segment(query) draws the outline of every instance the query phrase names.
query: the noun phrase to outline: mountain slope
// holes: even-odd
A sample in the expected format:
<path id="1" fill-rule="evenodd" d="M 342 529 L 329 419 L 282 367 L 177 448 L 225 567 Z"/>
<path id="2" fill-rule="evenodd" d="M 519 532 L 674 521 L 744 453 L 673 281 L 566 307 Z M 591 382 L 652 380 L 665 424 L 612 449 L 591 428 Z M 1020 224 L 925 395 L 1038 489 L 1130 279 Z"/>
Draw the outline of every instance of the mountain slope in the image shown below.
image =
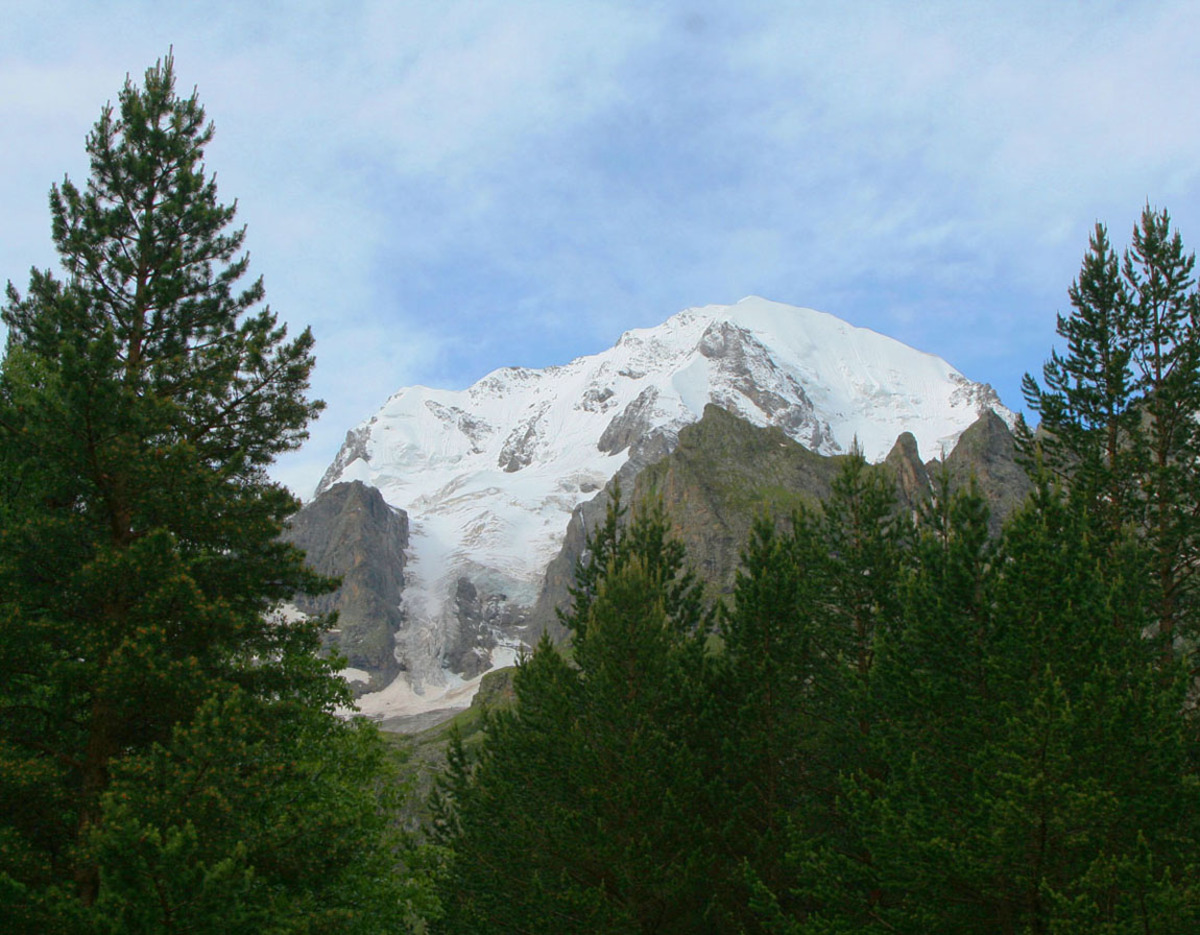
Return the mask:
<path id="1" fill-rule="evenodd" d="M 296 610 L 308 615 L 338 613 L 337 627 L 326 635 L 326 644 L 347 658 L 347 676 L 356 689 L 380 690 L 398 674 L 394 637 L 403 625 L 400 604 L 404 586 L 405 551 L 408 546 L 408 520 L 403 511 L 387 507 L 378 491 L 358 482 L 334 485 L 292 517 L 282 537 L 305 551 L 308 564 L 321 574 L 342 579 L 340 587 L 332 594 L 296 597 Z"/>
<path id="2" fill-rule="evenodd" d="M 676 449 L 632 478 L 622 479 L 622 500 L 630 510 L 647 498 L 661 500 L 672 536 L 684 544 L 692 567 L 704 581 L 710 597 L 730 595 L 741 556 L 755 518 L 765 514 L 784 525 L 797 507 L 816 508 L 828 498 L 845 457 L 816 455 L 772 427 L 756 427 L 714 405 L 707 406 L 702 419 L 681 429 Z M 989 410 L 964 432 L 958 445 L 947 459 L 922 464 L 914 437 L 909 433 L 900 434 L 888 456 L 871 469 L 884 472 L 895 488 L 898 509 L 910 513 L 929 500 L 934 481 L 945 469 L 952 492 L 974 481 L 992 510 L 991 525 L 994 533 L 1031 490 L 1031 482 L 1017 462 L 1013 436 L 1001 419 Z M 543 588 L 529 619 L 536 633 L 547 629 L 557 642 L 568 636 L 557 620 L 556 609 L 569 607 L 574 571 L 585 550 L 586 532 L 603 522 L 612 489 L 611 483 L 604 492 L 575 510 L 559 554 L 548 566 Z"/>

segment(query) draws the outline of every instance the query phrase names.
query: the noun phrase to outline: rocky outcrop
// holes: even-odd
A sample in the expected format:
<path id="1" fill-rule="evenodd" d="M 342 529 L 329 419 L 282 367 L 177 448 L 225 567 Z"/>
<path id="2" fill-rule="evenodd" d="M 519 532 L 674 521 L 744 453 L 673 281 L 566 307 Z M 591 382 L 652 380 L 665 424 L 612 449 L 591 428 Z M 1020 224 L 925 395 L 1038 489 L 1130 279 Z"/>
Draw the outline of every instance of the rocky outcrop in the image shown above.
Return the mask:
<path id="1" fill-rule="evenodd" d="M 842 458 L 813 454 L 776 427 L 761 428 L 710 403 L 701 420 L 672 434 L 659 429 L 642 434 L 638 411 L 654 404 L 650 397 L 615 419 L 610 445 L 629 448 L 630 460 L 599 494 L 574 510 L 559 554 L 549 563 L 536 605 L 528 612 L 480 579 L 464 574 L 456 579 L 437 664 L 468 679 L 488 669 L 499 634 L 533 645 L 544 630 L 558 641 L 566 637 L 554 609 L 567 605 L 577 560 L 583 555 L 589 533 L 601 524 L 615 484 L 620 483 L 626 505 L 651 497 L 661 498 L 674 530 L 713 596 L 729 592 L 751 524 L 761 513 L 784 519 L 799 505 L 816 506 L 828 495 Z M 339 624 L 329 639 L 354 668 L 366 672 L 370 682 L 357 685 L 360 690 L 379 690 L 404 668 L 409 657 L 401 597 L 408 528 L 405 512 L 388 507 L 375 489 L 355 482 L 332 487 L 294 516 L 287 538 L 308 552 L 310 564 L 321 573 L 342 576 L 342 587 L 333 594 L 296 601 L 305 613 L 339 612 Z M 902 433 L 881 466 L 893 476 L 902 508 L 915 510 L 931 489 L 931 476 L 944 471 L 954 488 L 976 480 L 992 508 L 994 530 L 1029 491 L 1030 483 L 1017 462 L 1014 440 L 1003 420 L 989 412 L 967 430 L 945 462 L 923 463 L 913 434 Z M 727 349 L 735 336 L 722 334 L 719 350 Z"/>
<path id="2" fill-rule="evenodd" d="M 837 451 L 841 448 L 832 438 L 830 425 L 817 417 L 815 406 L 801 384 L 776 364 L 769 349 L 748 330 L 727 321 L 717 321 L 706 329 L 698 345 L 700 354 L 715 363 L 724 390 L 715 394 L 714 402 L 722 408 L 735 412 L 742 408 L 739 396 L 761 412 L 768 425 L 776 426 L 814 451 Z"/>
<path id="3" fill-rule="evenodd" d="M 654 423 L 661 416 L 656 407 L 659 395 L 658 389 L 652 386 L 644 390 L 617 416 L 606 426 L 597 443 L 598 450 L 611 455 L 621 452 L 639 439 L 649 434 Z"/>
<path id="4" fill-rule="evenodd" d="M 922 462 L 915 437 L 909 432 L 904 432 L 899 437 L 883 463 L 892 473 L 896 482 L 898 499 L 907 507 L 913 509 L 929 495 L 930 481 L 926 465 Z"/>
<path id="5" fill-rule="evenodd" d="M 378 491 L 357 481 L 333 485 L 292 517 L 283 538 L 305 551 L 309 566 L 323 575 L 341 577 L 341 587 L 327 595 L 297 597 L 294 602 L 302 612 L 313 615 L 338 612 L 337 625 L 327 635 L 328 646 L 345 656 L 349 667 L 367 673 L 368 682 L 352 681 L 357 691 L 375 691 L 387 685 L 400 669 L 395 650 L 395 635 L 404 622 L 400 604 L 404 581 L 405 550 L 408 543 L 408 520 L 404 511 L 387 506 Z"/>
<path id="6" fill-rule="evenodd" d="M 443 657 L 444 665 L 468 680 L 487 670 L 491 664 L 491 651 L 496 646 L 498 634 L 510 635 L 520 630 L 527 622 L 527 611 L 510 602 L 506 594 L 487 590 L 467 577 L 462 576 L 457 579 L 453 605 L 456 625 L 453 639 L 448 641 Z"/>
<path id="7" fill-rule="evenodd" d="M 583 555 L 589 533 L 602 523 L 616 482 L 620 484 L 624 504 L 636 504 L 648 497 L 661 497 L 675 535 L 684 542 L 693 565 L 715 595 L 731 589 L 739 555 L 755 516 L 763 512 L 784 517 L 800 504 L 815 505 L 827 495 L 839 461 L 810 452 L 776 428 L 760 428 L 710 403 L 700 421 L 682 428 L 673 452 L 646 452 L 645 460 L 631 460 L 597 497 L 580 505 L 573 514 L 560 552 L 548 567 L 540 595 L 531 615 L 534 638 L 546 629 L 556 641 L 567 635 L 557 620 L 556 608 L 568 606 L 577 562 Z"/>
<path id="8" fill-rule="evenodd" d="M 835 477 L 841 460 L 814 454 L 776 427 L 760 428 L 710 403 L 700 421 L 682 429 L 675 452 L 640 473 L 633 487 L 631 502 L 636 503 L 646 498 L 661 498 L 675 536 L 684 543 L 693 566 L 714 595 L 731 591 L 738 559 L 756 516 L 763 514 L 785 519 L 799 506 L 815 506 L 829 494 L 831 481 Z"/>
<path id="9" fill-rule="evenodd" d="M 828 496 L 845 456 L 823 456 L 811 452 L 776 427 L 760 428 L 710 403 L 701 420 L 680 430 L 675 450 L 639 471 L 623 470 L 619 477 L 626 506 L 650 497 L 661 498 L 674 535 L 684 543 L 694 570 L 706 581 L 711 597 L 729 593 L 752 524 L 758 515 L 769 515 L 784 523 L 797 506 L 817 506 Z M 1004 421 L 989 411 L 967 430 L 946 462 L 922 462 L 915 436 L 903 432 L 878 469 L 888 472 L 894 480 L 900 509 L 914 511 L 930 496 L 936 472 L 946 471 L 952 490 L 975 479 L 992 509 L 992 527 L 997 533 L 1005 517 L 1022 502 L 1031 484 L 1017 461 L 1013 438 Z M 532 618 L 534 633 L 547 629 L 556 640 L 568 635 L 556 619 L 555 608 L 567 606 L 577 561 L 584 555 L 588 534 L 602 522 L 614 488 L 611 482 L 599 496 L 575 509 L 560 553 L 550 564 Z"/>
<path id="10" fill-rule="evenodd" d="M 955 448 L 945 459 L 944 466 L 950 480 L 952 489 L 969 484 L 973 477 L 991 509 L 990 526 L 993 534 L 998 533 L 1006 517 L 1023 502 L 1032 489 L 1032 484 L 1027 474 L 1018 462 L 1015 439 L 1003 420 L 989 410 L 962 434 Z"/>
<path id="11" fill-rule="evenodd" d="M 348 431 L 344 442 L 333 462 L 325 472 L 316 489 L 315 497 L 319 497 L 333 485 L 349 465 L 359 460 L 369 462 L 371 457 L 369 449 L 372 427 L 375 423 L 374 418 L 365 423 Z"/>
<path id="12" fill-rule="evenodd" d="M 498 466 L 508 474 L 518 471 L 532 463 L 537 446 L 542 437 L 540 423 L 549 406 L 543 404 L 534 415 L 519 424 L 510 432 L 498 457 Z"/>

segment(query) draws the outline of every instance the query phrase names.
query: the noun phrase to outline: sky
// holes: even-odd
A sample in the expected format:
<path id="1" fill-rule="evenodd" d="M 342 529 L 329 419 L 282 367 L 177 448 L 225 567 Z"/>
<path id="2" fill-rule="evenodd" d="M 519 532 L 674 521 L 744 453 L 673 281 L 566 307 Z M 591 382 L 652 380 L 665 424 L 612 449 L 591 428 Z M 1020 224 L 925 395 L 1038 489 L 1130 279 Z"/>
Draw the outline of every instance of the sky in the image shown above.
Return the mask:
<path id="1" fill-rule="evenodd" d="M 351 428 L 404 385 L 464 388 L 499 366 L 543 367 L 607 348 L 628 328 L 655 326 L 683 308 L 756 296 L 819 309 L 943 357 L 971 379 L 992 383 L 1008 407 L 1020 409 L 1022 373 L 1040 374 L 1094 225 L 1102 221 L 1122 249 L 1144 205 L 1168 209 L 1189 250 L 1200 241 L 1200 3 L 928 0 L 913 2 L 671 2 L 667 0 L 260 0 L 153 0 L 0 0 L 0 277 L 25 290 L 30 267 L 55 267 L 46 193 L 65 176 L 86 182 L 85 137 L 106 102 L 172 48 L 181 92 L 195 88 L 217 130 L 205 158 L 224 202 L 236 199 L 254 274 L 264 276 L 269 304 L 294 332 L 311 325 L 317 340 L 313 392 L 328 404 L 304 448 L 281 458 L 273 474 L 306 498 Z"/>

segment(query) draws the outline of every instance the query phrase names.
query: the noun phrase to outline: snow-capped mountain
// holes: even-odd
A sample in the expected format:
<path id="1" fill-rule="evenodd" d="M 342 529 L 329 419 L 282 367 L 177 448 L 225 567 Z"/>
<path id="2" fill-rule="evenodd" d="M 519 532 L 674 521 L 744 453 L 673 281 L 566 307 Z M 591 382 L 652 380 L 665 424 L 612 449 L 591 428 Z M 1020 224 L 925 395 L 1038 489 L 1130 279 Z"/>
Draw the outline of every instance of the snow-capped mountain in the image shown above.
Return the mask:
<path id="1" fill-rule="evenodd" d="M 681 427 L 698 419 L 710 401 L 759 425 L 774 425 L 818 454 L 844 453 L 857 441 L 868 459 L 881 460 L 901 432 L 912 431 L 925 458 L 946 454 L 962 432 L 990 407 L 1012 423 L 991 387 L 970 381 L 945 361 L 824 313 L 750 297 L 732 305 L 683 310 L 658 327 L 627 332 L 607 351 L 542 370 L 506 367 L 462 391 L 409 387 L 394 394 L 374 416 L 351 431 L 316 492 L 342 481 L 359 480 L 379 489 L 387 503 L 408 512 L 410 545 L 403 604 L 406 624 L 397 637 L 397 654 L 405 670 L 392 688 L 360 699 L 364 711 L 419 710 L 462 681 L 442 667 L 461 621 L 462 581 L 468 581 L 478 603 L 507 606 L 506 621 L 520 620 L 513 609 L 532 605 L 546 566 L 559 549 L 571 512 L 641 450 L 669 451 Z"/>

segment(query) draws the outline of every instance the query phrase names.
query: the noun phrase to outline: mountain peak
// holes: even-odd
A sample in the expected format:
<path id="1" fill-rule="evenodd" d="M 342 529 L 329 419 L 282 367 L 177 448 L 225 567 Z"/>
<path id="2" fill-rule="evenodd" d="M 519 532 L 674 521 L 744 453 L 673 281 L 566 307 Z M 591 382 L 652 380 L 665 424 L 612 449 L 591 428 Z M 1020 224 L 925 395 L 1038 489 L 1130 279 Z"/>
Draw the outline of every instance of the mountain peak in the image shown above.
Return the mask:
<path id="1" fill-rule="evenodd" d="M 924 457 L 944 455 L 982 412 L 991 409 L 1012 420 L 990 387 L 970 381 L 945 361 L 823 312 L 749 296 L 732 305 L 712 305 L 682 310 L 657 327 L 627 331 L 609 350 L 546 369 L 502 368 L 460 392 L 411 386 L 392 395 L 374 416 L 352 430 L 317 491 L 340 481 L 360 480 L 378 488 L 389 505 L 407 510 L 411 523 L 404 610 L 410 626 L 417 622 L 434 632 L 452 615 L 459 581 L 467 577 L 482 595 L 501 595 L 508 603 L 531 606 L 545 568 L 561 544 L 572 509 L 598 491 L 626 462 L 644 463 L 674 448 L 680 429 L 699 420 L 708 404 L 715 404 L 755 424 L 774 426 L 815 453 L 834 454 L 849 450 L 855 439 L 868 459 L 883 460 L 901 433 L 910 431 Z"/>

